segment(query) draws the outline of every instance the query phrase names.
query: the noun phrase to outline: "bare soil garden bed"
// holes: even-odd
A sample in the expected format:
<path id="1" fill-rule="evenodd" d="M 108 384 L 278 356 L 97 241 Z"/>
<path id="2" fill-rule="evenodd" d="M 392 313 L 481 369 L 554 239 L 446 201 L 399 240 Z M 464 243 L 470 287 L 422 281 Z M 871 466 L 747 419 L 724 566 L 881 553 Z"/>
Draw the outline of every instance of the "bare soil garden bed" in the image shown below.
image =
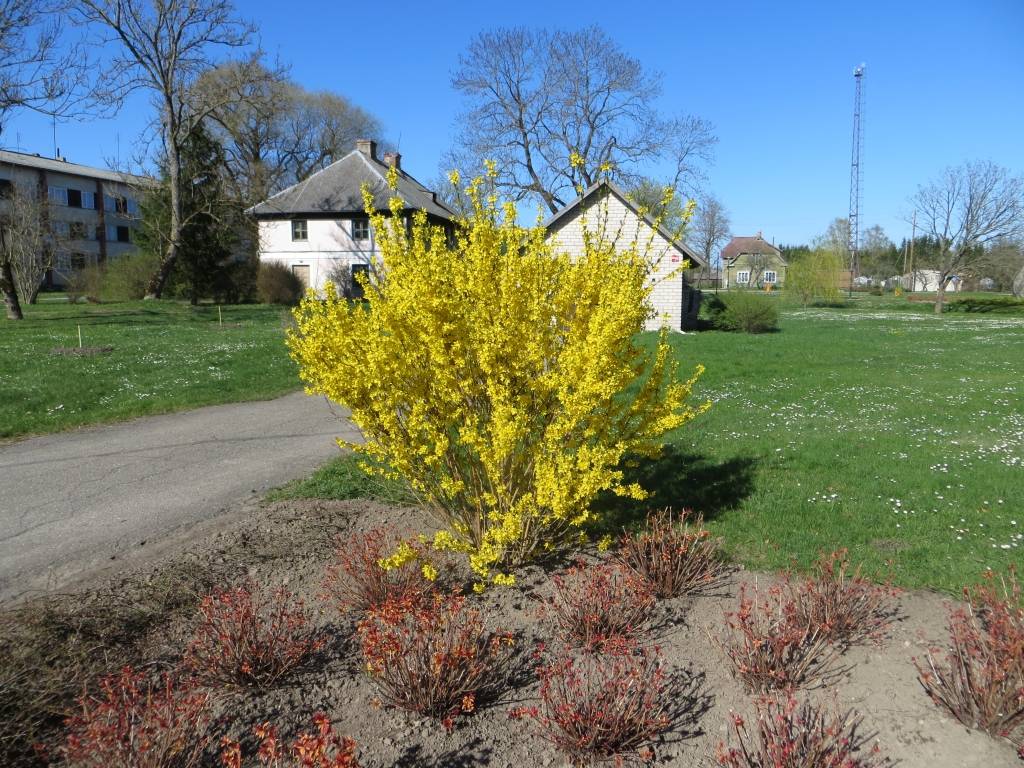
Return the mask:
<path id="1" fill-rule="evenodd" d="M 334 538 L 386 524 L 411 533 L 431 529 L 420 510 L 360 500 L 337 502 L 291 500 L 264 505 L 248 519 L 138 569 L 70 595 L 35 600 L 6 613 L 0 626 L 0 740 L 5 764 L 34 764 L 32 743 L 60 744 L 60 720 L 86 685 L 126 664 L 145 669 L 176 667 L 194 631 L 200 597 L 212 587 L 250 578 L 267 587 L 284 586 L 304 600 L 326 641 L 304 668 L 265 691 L 214 690 L 214 737 L 207 752 L 207 764 L 218 765 L 216 745 L 224 735 L 253 750 L 252 726 L 266 721 L 277 725 L 283 741 L 310 727 L 313 713 L 326 712 L 338 733 L 354 737 L 361 766 L 563 766 L 565 760 L 528 719 L 511 719 L 510 711 L 537 704 L 539 683 L 531 673 L 530 652 L 552 639 L 549 623 L 538 619 L 538 609 L 553 590 L 552 575 L 569 565 L 557 561 L 524 569 L 514 586 L 492 588 L 467 600 L 481 611 L 489 628 L 511 632 L 524 664 L 506 695 L 457 720 L 450 733 L 436 721 L 380 704 L 380 692 L 363 667 L 353 621 L 321 599 L 326 568 L 334 561 Z M 897 617 L 879 642 L 850 648 L 837 660 L 828 684 L 798 695 L 841 710 L 856 708 L 864 717 L 862 732 L 898 765 L 908 768 L 983 768 L 1020 765 L 1011 744 L 968 729 L 939 710 L 922 690 L 912 658 L 946 642 L 947 597 L 917 591 L 896 597 Z M 753 721 L 753 698 L 732 675 L 729 662 L 713 638 L 721 636 L 726 611 L 736 611 L 741 584 L 764 586 L 777 582 L 778 576 L 735 570 L 708 595 L 657 601 L 651 623 L 651 641 L 661 649 L 666 668 L 684 693 L 671 706 L 675 722 L 652 743 L 656 766 L 714 765 L 715 748 L 731 738 L 732 711 Z"/>

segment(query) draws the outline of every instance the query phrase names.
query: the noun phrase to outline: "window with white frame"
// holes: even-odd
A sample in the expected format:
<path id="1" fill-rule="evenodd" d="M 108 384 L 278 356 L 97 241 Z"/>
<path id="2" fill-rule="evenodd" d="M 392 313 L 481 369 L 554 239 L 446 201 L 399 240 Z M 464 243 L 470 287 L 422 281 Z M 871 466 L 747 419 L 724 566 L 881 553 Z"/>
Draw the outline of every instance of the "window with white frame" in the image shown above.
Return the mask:
<path id="1" fill-rule="evenodd" d="M 291 223 L 293 241 L 308 241 L 308 220 L 293 220 Z"/>
<path id="2" fill-rule="evenodd" d="M 748 284 L 750 277 L 750 272 L 746 270 L 742 271 L 738 271 L 736 275 L 736 282 L 739 284 Z"/>
<path id="3" fill-rule="evenodd" d="M 369 239 L 370 225 L 367 217 L 361 217 L 352 220 L 352 238 L 356 241 L 364 241 Z"/>
<path id="4" fill-rule="evenodd" d="M 48 191 L 48 197 L 51 202 L 58 205 L 67 206 L 68 202 L 67 188 L 55 186 L 49 186 Z"/>
<path id="5" fill-rule="evenodd" d="M 767 270 L 764 273 L 763 282 L 767 284 L 775 284 L 777 281 L 777 274 L 775 271 Z"/>

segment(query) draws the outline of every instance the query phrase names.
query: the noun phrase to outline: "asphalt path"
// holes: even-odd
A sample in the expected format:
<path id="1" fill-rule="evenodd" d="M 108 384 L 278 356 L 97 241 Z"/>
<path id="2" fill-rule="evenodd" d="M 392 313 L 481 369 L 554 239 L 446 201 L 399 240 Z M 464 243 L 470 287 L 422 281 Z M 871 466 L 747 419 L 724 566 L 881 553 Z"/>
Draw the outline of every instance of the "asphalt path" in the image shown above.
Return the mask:
<path id="1" fill-rule="evenodd" d="M 296 393 L 272 400 L 221 405 L 0 444 L 0 603 L 69 587 L 85 575 L 112 562 L 140 556 L 168 537 L 187 538 L 188 531 L 271 488 L 307 474 L 339 451 L 335 438 L 358 439 L 358 434 L 337 408 L 322 398 Z"/>

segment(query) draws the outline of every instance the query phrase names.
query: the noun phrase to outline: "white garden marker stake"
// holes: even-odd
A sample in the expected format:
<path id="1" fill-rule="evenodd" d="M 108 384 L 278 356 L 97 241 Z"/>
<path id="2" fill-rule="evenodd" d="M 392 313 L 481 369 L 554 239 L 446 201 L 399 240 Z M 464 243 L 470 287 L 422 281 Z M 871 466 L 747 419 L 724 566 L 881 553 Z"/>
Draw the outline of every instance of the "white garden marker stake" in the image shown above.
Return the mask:
<path id="1" fill-rule="evenodd" d="M 221 306 L 219 304 L 218 306 L 218 313 L 219 325 L 221 326 L 223 325 L 222 318 Z"/>
<path id="2" fill-rule="evenodd" d="M 81 349 L 83 346 L 82 337 L 81 326 L 79 325 L 77 326 L 78 330 L 79 348 Z"/>

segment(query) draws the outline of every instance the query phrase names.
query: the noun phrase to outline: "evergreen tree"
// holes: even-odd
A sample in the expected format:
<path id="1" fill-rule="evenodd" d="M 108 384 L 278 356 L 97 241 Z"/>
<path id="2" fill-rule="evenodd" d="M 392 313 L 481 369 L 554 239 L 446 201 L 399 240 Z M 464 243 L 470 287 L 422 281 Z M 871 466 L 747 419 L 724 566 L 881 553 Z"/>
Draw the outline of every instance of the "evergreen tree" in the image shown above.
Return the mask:
<path id="1" fill-rule="evenodd" d="M 182 223 L 178 260 L 167 287 L 176 294 L 187 296 L 193 305 L 205 298 L 234 302 L 246 298 L 248 291 L 238 288 L 238 280 L 250 265 L 237 263 L 233 257 L 243 214 L 223 189 L 221 170 L 224 166 L 224 149 L 201 127 L 190 135 L 182 150 L 182 178 L 188 182 L 181 187 Z M 160 254 L 165 251 L 170 234 L 170 184 L 168 174 L 164 170 L 159 184 L 142 201 L 143 226 L 139 234 L 140 246 L 149 253 Z"/>

